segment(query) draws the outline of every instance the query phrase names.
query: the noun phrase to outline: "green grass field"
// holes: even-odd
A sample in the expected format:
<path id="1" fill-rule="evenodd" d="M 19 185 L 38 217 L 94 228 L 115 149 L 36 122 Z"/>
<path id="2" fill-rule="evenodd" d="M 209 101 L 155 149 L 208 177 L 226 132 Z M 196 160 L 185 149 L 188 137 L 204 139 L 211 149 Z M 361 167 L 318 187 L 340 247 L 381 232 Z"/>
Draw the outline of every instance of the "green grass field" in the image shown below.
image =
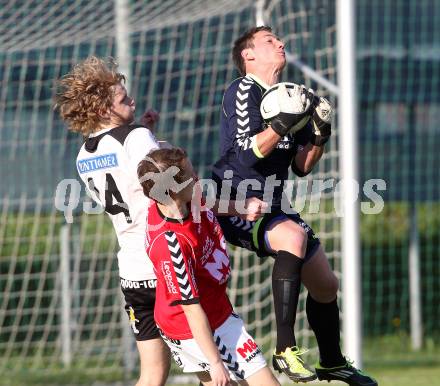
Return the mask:
<path id="1" fill-rule="evenodd" d="M 421 364 L 384 367 L 371 366 L 366 369 L 378 380 L 380 386 L 436 386 L 440 385 L 440 361 L 435 365 L 421 365 Z M 112 380 L 112 373 L 108 373 L 106 377 L 102 377 L 98 380 L 85 376 L 80 381 L 78 374 L 66 373 L 50 376 L 33 376 L 31 371 L 24 371 L 20 374 L 3 374 L 0 381 L 0 385 L 5 386 L 56 385 L 94 385 L 99 386 L 134 385 L 135 380 L 120 380 L 121 373 Z M 325 382 L 312 382 L 313 385 L 321 385 L 338 386 L 346 384 L 336 382 L 329 383 Z M 188 383 L 186 384 L 169 384 L 169 386 L 198 386 L 197 383 Z M 290 383 L 283 383 L 284 386 Z M 74 382 L 70 381 L 75 378 Z"/>
<path id="2" fill-rule="evenodd" d="M 424 349 L 419 352 L 412 352 L 409 348 L 409 340 L 406 335 L 394 336 L 365 340 L 364 347 L 365 370 L 376 378 L 381 386 L 440 386 L 440 346 L 431 339 L 426 339 Z M 33 369 L 29 358 L 25 360 L 18 360 L 8 366 L 2 363 L 4 371 L 0 380 L 0 386 L 61 385 L 82 385 L 111 386 L 134 385 L 135 381 L 132 376 L 127 376 L 121 367 L 103 364 L 102 369 L 99 373 L 93 363 L 82 364 L 76 368 L 69 370 L 53 367 L 48 370 L 43 368 Z M 179 386 L 198 386 L 197 383 L 180 383 Z M 327 382 L 313 382 L 312 385 L 327 385 Z M 333 382 L 329 386 L 345 385 L 343 383 Z M 173 369 L 173 374 L 179 374 L 179 370 Z M 283 381 L 283 385 L 294 384 Z M 176 384 L 168 383 L 169 386 L 177 386 Z M 88 364 L 93 368 L 87 368 Z"/>
<path id="3" fill-rule="evenodd" d="M 424 347 L 420 352 L 415 352 L 410 349 L 410 340 L 406 334 L 384 337 L 366 341 L 364 347 L 364 352 L 366 369 L 378 380 L 380 386 L 440 386 L 440 347 L 438 344 L 438 339 L 426 339 Z"/>

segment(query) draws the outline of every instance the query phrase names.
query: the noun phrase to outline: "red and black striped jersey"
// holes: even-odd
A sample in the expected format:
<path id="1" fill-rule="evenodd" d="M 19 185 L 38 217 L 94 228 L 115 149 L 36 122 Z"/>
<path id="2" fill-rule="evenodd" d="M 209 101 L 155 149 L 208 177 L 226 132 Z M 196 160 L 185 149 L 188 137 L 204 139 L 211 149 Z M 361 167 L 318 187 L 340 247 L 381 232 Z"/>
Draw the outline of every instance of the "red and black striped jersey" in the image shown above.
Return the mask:
<path id="1" fill-rule="evenodd" d="M 157 280 L 155 310 L 154 314 L 156 323 L 167 336 L 174 339 L 189 339 L 193 337 L 181 304 L 187 304 L 200 303 L 206 314 L 212 330 L 218 328 L 228 317 L 232 311 L 232 307 L 226 293 L 228 279 L 230 275 L 230 264 L 226 249 L 226 243 L 220 226 L 212 211 L 201 211 L 199 221 L 195 221 L 191 212 L 186 219 L 179 220 L 167 218 L 162 214 L 154 201 L 150 200 L 148 212 L 146 235 L 146 249 L 155 269 Z"/>

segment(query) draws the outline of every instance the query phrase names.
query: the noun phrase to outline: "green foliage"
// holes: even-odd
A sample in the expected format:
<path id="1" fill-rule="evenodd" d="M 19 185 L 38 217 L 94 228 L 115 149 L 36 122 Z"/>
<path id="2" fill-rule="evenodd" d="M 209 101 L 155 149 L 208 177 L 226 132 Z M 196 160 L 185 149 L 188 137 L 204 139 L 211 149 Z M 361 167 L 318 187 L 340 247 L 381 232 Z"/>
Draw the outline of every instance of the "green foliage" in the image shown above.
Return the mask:
<path id="1" fill-rule="evenodd" d="M 408 242 L 408 234 L 410 225 L 409 204 L 405 202 L 386 202 L 382 212 L 374 215 L 370 214 L 361 214 L 361 239 L 364 247 L 374 248 L 406 245 Z M 440 213 L 440 203 L 436 202 L 426 202 L 417 205 L 418 219 L 418 229 L 423 241 L 434 242 L 440 238 L 440 216 L 437 214 Z"/>

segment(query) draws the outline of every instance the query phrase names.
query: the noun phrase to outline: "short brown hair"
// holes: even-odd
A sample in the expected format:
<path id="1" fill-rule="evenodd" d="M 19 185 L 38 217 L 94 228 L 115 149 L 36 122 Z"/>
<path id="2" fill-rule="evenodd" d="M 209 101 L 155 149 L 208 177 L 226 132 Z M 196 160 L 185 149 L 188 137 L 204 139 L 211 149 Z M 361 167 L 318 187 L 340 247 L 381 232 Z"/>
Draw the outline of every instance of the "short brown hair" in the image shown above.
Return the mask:
<path id="1" fill-rule="evenodd" d="M 244 60 L 241 54 L 244 49 L 249 48 L 254 48 L 253 41 L 254 35 L 258 32 L 263 31 L 272 32 L 271 27 L 267 26 L 260 26 L 258 27 L 254 27 L 248 30 L 237 39 L 234 44 L 232 51 L 232 56 L 234 63 L 242 76 L 246 75 L 246 72 Z"/>
<path id="2" fill-rule="evenodd" d="M 137 172 L 140 183 L 143 189 L 144 196 L 157 200 L 156 196 L 152 198 L 151 191 L 155 185 L 160 191 L 172 196 L 169 177 L 164 172 L 173 166 L 179 168 L 179 170 L 173 177 L 175 182 L 178 184 L 185 182 L 185 171 L 183 167 L 183 162 L 187 157 L 187 153 L 182 149 L 177 147 L 177 148 L 154 150 L 146 155 L 146 156 L 138 165 Z M 151 178 L 153 174 L 155 177 Z"/>
<path id="3" fill-rule="evenodd" d="M 108 58 L 106 61 L 95 56 L 90 57 L 78 64 L 67 74 L 57 81 L 57 90 L 55 98 L 55 108 L 58 109 L 61 117 L 68 125 L 70 130 L 87 135 L 99 129 L 102 118 L 101 114 L 112 107 L 114 96 L 114 91 L 112 87 L 122 82 L 125 82 L 125 76 L 117 71 L 117 65 L 112 58 Z"/>

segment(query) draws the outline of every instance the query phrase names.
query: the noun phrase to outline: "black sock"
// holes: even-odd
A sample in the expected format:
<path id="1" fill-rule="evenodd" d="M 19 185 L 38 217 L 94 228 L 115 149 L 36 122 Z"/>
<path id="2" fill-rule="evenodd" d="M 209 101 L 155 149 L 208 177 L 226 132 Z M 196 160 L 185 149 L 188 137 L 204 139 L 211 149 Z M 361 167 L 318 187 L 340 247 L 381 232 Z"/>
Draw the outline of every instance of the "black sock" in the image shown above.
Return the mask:
<path id="1" fill-rule="evenodd" d="M 320 303 L 315 301 L 308 293 L 306 305 L 306 310 L 308 321 L 315 334 L 319 348 L 321 365 L 325 367 L 335 367 L 343 365 L 346 361 L 341 352 L 340 347 L 340 331 L 339 310 L 336 299 L 329 303 Z"/>
<path id="2" fill-rule="evenodd" d="M 272 274 L 272 285 L 277 331 L 277 335 L 276 352 L 279 353 L 283 351 L 288 347 L 296 346 L 296 341 L 294 333 L 294 327 L 301 282 L 300 275 L 303 260 L 289 252 L 280 250 L 276 256 Z"/>

